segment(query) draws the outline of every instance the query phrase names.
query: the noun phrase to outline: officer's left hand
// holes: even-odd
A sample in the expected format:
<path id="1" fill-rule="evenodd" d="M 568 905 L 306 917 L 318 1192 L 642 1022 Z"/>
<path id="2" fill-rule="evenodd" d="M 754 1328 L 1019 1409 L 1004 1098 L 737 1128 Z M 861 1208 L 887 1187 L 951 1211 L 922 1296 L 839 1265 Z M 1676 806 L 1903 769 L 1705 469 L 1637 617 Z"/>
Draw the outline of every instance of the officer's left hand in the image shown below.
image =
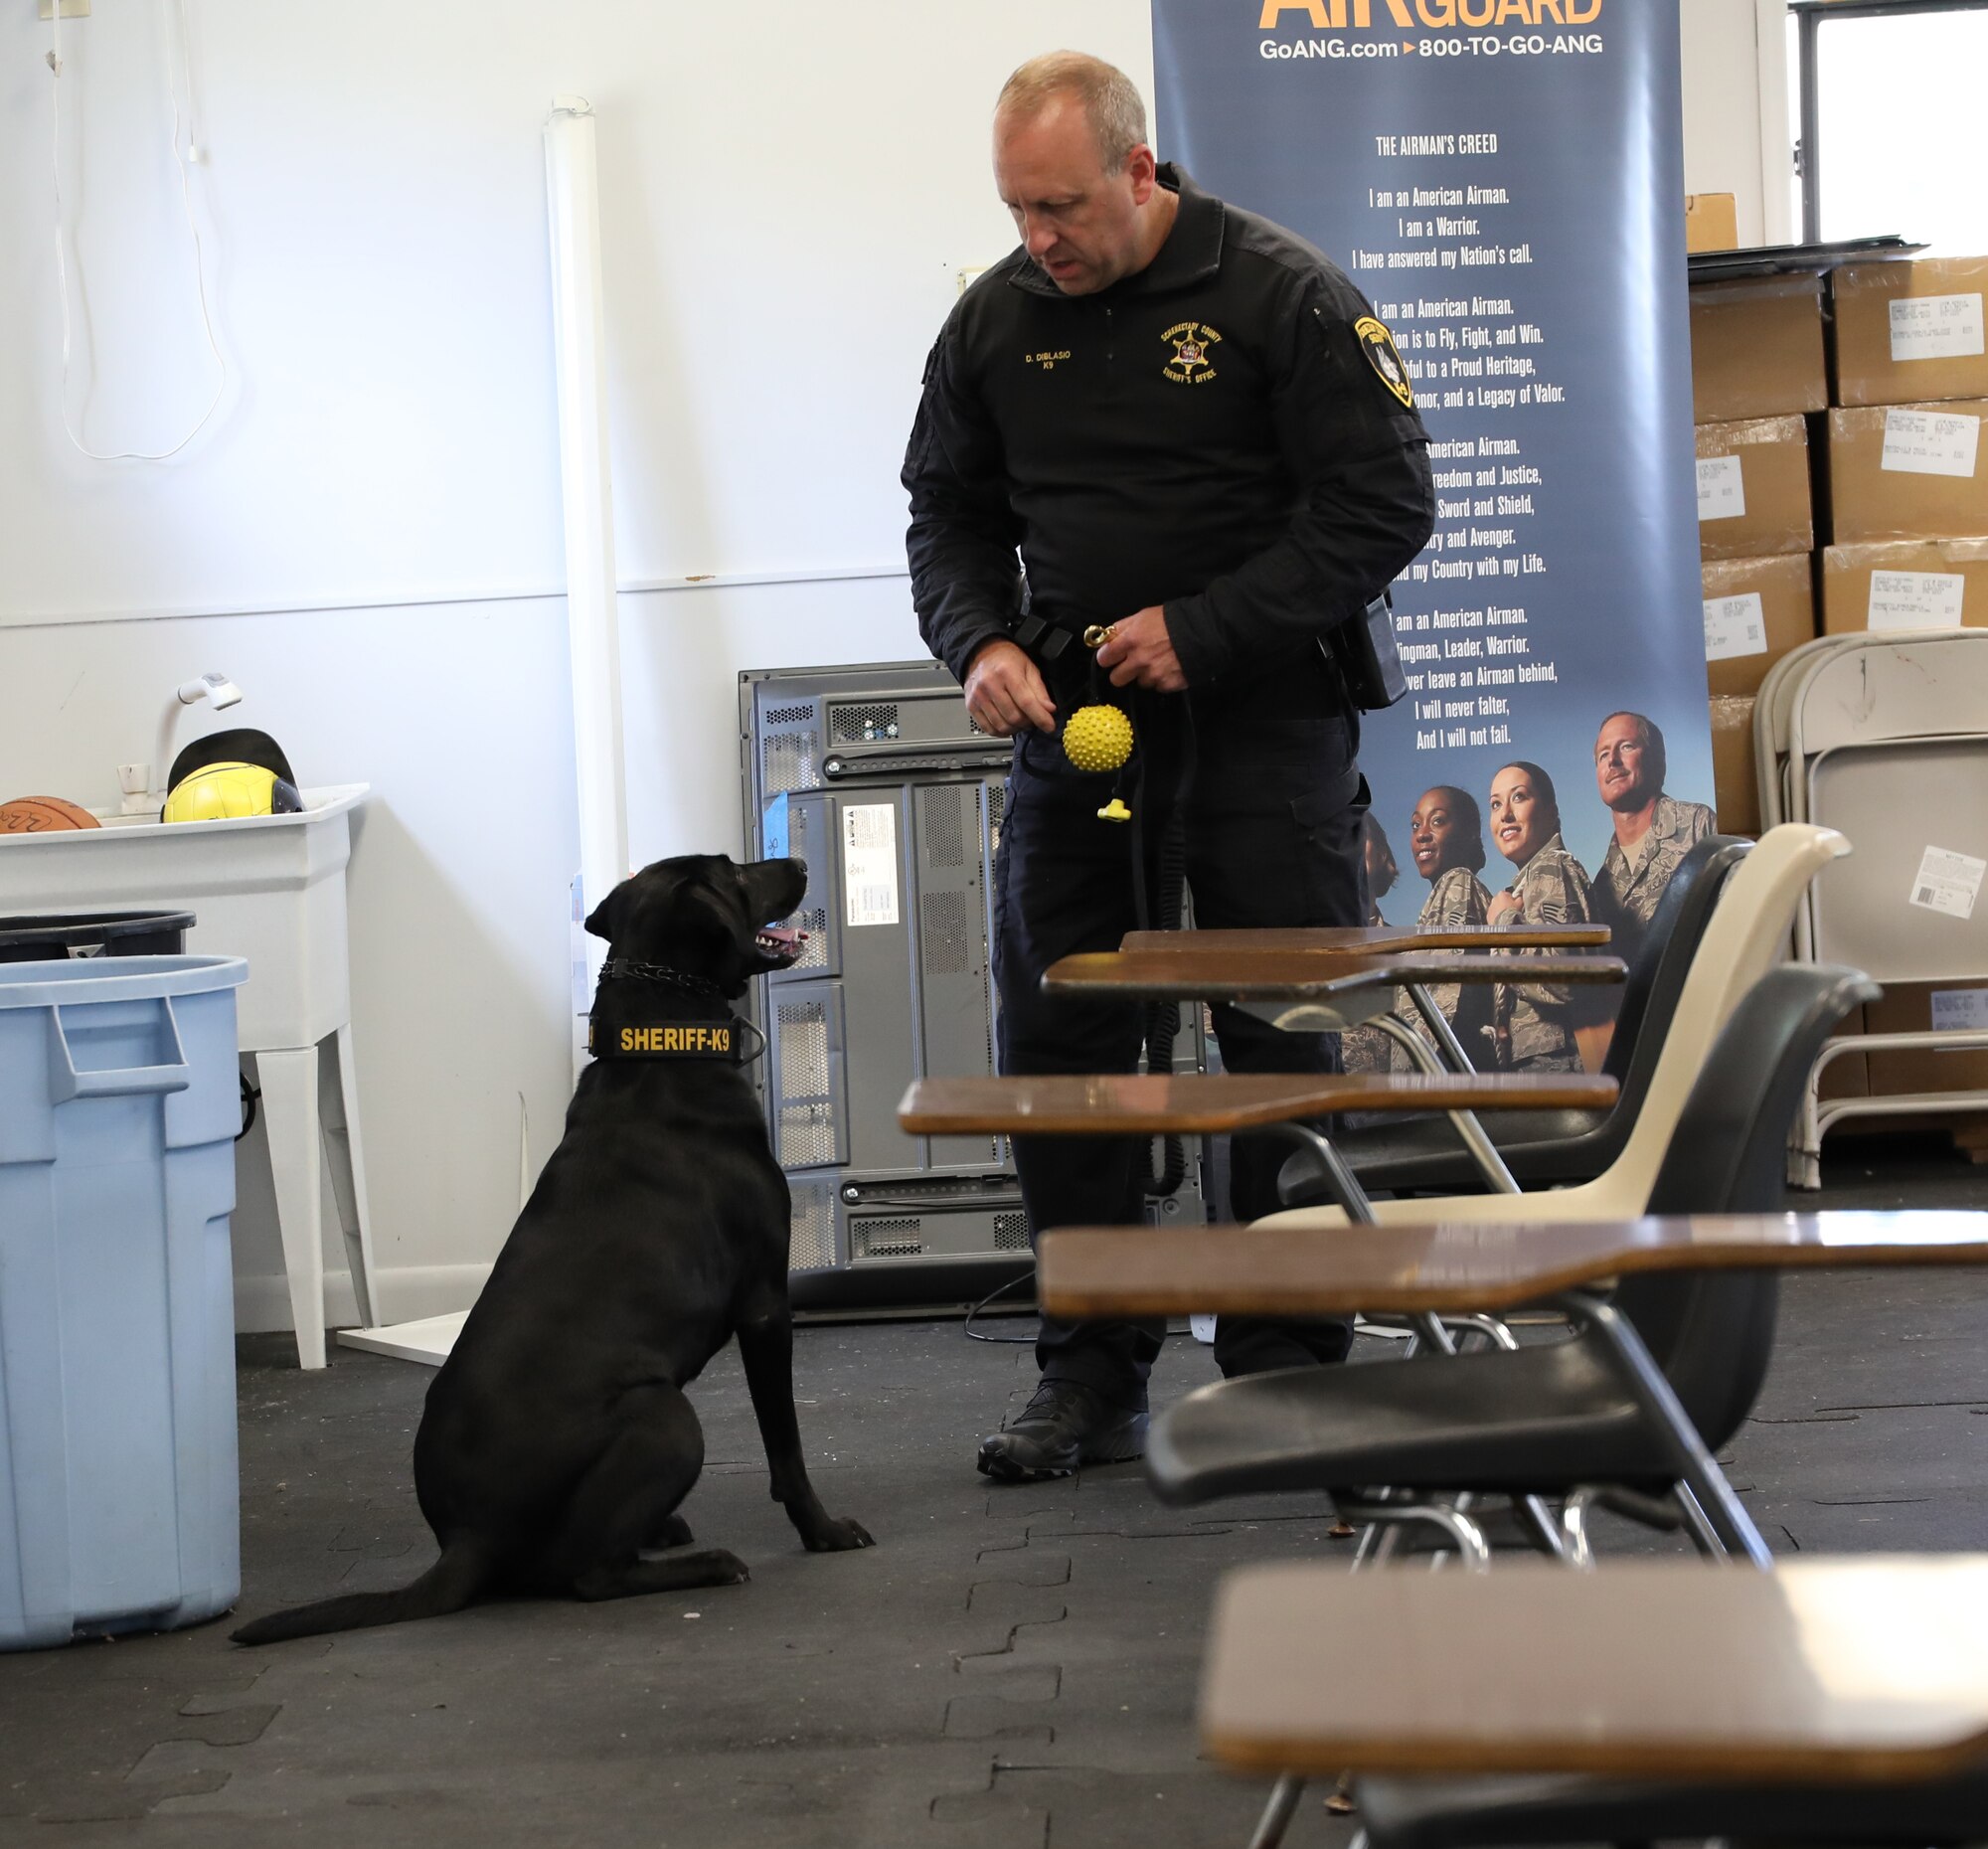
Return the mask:
<path id="1" fill-rule="evenodd" d="M 1135 685 L 1162 693 L 1184 692 L 1187 682 L 1167 630 L 1163 606 L 1147 606 L 1113 624 L 1111 637 L 1097 650 L 1096 660 L 1105 669 L 1114 688 Z"/>

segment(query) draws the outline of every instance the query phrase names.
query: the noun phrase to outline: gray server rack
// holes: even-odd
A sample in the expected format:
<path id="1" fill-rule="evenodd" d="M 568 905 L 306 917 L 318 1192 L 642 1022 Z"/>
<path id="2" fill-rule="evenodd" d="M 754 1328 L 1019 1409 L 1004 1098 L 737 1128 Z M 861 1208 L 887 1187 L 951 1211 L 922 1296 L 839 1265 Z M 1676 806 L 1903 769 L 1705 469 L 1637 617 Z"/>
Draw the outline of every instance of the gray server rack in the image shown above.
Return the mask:
<path id="1" fill-rule="evenodd" d="M 755 984 L 754 1013 L 769 1043 L 761 1069 L 770 1137 L 793 1194 L 792 1296 L 798 1309 L 966 1304 L 1030 1268 L 1028 1227 L 1005 1138 L 909 1136 L 896 1125 L 896 1105 L 914 1077 L 992 1072 L 996 1002 L 990 963 L 992 866 L 999 841 L 1009 746 L 972 728 L 958 687 L 937 663 L 911 662 L 742 674 L 741 739 L 748 849 L 754 856 L 793 855 L 808 866 L 808 895 L 794 922 L 810 933 L 800 960 Z M 1185 1184 L 1156 1211 L 1203 1219 L 1198 1147 Z M 1175 1064 L 1192 1068 L 1201 1046 L 1199 1024 L 1180 1037 Z"/>

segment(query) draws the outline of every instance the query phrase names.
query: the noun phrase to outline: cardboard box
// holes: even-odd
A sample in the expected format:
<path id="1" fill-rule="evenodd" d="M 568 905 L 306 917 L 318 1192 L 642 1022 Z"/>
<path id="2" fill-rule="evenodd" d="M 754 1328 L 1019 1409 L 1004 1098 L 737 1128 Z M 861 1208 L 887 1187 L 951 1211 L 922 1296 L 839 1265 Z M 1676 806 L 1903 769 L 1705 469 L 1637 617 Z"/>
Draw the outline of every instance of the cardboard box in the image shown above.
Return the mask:
<path id="1" fill-rule="evenodd" d="M 1699 425 L 1695 431 L 1702 558 L 1708 561 L 1807 553 L 1814 545 L 1806 423 L 1802 417 L 1790 417 Z"/>
<path id="2" fill-rule="evenodd" d="M 1736 195 L 1729 193 L 1686 195 L 1685 203 L 1686 252 L 1729 251 L 1739 247 Z"/>
<path id="3" fill-rule="evenodd" d="M 1825 409 L 1829 401 L 1823 338 L 1820 276 L 1804 275 L 1731 280 L 1694 286 L 1689 293 L 1695 422 L 1710 423 L 1799 414 Z"/>
<path id="4" fill-rule="evenodd" d="M 1827 547 L 1821 554 L 1822 628 L 1832 634 L 1874 629 L 1918 629 L 1960 626 L 1988 627 L 1988 537 Z"/>
<path id="5" fill-rule="evenodd" d="M 1932 1092 L 1988 1092 L 1988 1051 L 1926 1049 L 1909 1051 L 1872 1051 L 1866 1056 L 1871 1094 L 1886 1095 Z M 1956 981 L 1888 984 L 1883 997 L 1865 1008 L 1867 1029 L 1871 1034 L 1924 1032 L 1934 1027 L 1935 996 L 1941 996 L 1939 1025 L 1960 1024 L 1971 1019 L 1988 1021 L 1988 978 L 1978 982 Z"/>
<path id="6" fill-rule="evenodd" d="M 1988 534 L 1988 456 L 1984 456 L 1981 432 L 1988 402 L 1973 400 L 1831 411 L 1828 418 L 1828 466 L 1832 544 L 1843 545 Z"/>
<path id="7" fill-rule="evenodd" d="M 1720 833 L 1756 837 L 1759 832 L 1759 808 L 1755 769 L 1753 727 L 1754 696 L 1711 696 L 1710 705 L 1716 815 Z"/>
<path id="8" fill-rule="evenodd" d="M 1811 559 L 1804 553 L 1753 559 L 1707 562 L 1702 569 L 1708 685 L 1713 696 L 1749 696 L 1756 692 L 1770 667 L 1794 648 L 1814 638 L 1816 632 Z"/>
<path id="9" fill-rule="evenodd" d="M 1988 298 L 1988 256 L 1927 258 L 1849 265 L 1833 272 L 1835 403 L 1850 407 L 1988 398 L 1988 351 L 1984 351 L 1984 298 Z"/>

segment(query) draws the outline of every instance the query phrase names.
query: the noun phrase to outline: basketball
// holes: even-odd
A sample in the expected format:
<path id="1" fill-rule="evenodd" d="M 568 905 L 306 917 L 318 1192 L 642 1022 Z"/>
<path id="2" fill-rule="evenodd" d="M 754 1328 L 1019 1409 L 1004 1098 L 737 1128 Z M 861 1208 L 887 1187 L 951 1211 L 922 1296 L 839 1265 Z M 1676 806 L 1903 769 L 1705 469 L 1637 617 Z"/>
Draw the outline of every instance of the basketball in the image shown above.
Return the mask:
<path id="1" fill-rule="evenodd" d="M 97 828 L 101 825 L 96 817 L 79 805 L 62 798 L 47 796 L 25 796 L 0 803 L 0 834 L 15 834 Z"/>

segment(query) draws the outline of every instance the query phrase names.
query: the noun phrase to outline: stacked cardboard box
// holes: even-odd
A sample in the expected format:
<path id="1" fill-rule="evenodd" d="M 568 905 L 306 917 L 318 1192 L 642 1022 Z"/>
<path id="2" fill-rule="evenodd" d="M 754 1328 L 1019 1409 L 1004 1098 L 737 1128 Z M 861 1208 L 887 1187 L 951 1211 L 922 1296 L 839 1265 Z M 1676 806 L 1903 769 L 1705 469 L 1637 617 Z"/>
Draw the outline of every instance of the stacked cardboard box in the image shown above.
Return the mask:
<path id="1" fill-rule="evenodd" d="M 1988 256 L 1859 264 L 1838 269 L 1831 278 L 1834 388 L 1826 437 L 1830 527 L 1820 561 L 1821 596 L 1827 630 L 1988 625 L 1988 457 L 1981 453 L 1981 426 L 1988 414 L 1988 351 L 1984 351 L 1983 306 L 1988 290 Z"/>
<path id="2" fill-rule="evenodd" d="M 1751 834 L 1758 828 L 1752 734 L 1753 698 L 1772 664 L 1817 633 L 1811 556 L 1816 541 L 1808 418 L 1828 406 L 1821 278 L 1803 274 L 1721 282 L 1693 288 L 1690 309 L 1706 651 L 1713 731 L 1716 806 L 1723 831 Z"/>
<path id="3" fill-rule="evenodd" d="M 1988 625 L 1988 457 L 1982 454 L 1981 428 L 1988 412 L 1988 357 L 1983 338 L 1988 256 L 1872 263 L 1842 267 L 1831 275 L 1832 397 L 1825 436 L 1828 518 L 1817 570 L 1825 632 Z M 1873 1095 L 1988 1091 L 1988 1052 L 1931 1050 L 1873 1052 L 1844 1059 Z M 1884 997 L 1864 1010 L 1864 1029 L 1873 1035 L 1988 1025 L 1988 985 L 1957 980 L 1890 984 Z"/>

